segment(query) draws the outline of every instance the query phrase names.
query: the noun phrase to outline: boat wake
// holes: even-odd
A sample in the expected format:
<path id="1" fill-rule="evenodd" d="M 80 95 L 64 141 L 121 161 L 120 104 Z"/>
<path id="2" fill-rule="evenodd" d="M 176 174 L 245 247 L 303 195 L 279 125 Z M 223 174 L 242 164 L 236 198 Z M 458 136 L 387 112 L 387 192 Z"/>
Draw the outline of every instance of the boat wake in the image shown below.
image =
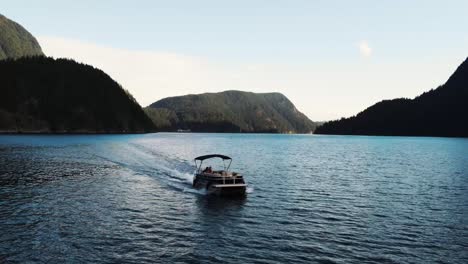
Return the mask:
<path id="1" fill-rule="evenodd" d="M 178 157 L 172 157 L 153 148 L 139 143 L 131 142 L 132 143 L 119 144 L 103 147 L 93 153 L 94 157 L 127 169 L 138 175 L 144 175 L 158 181 L 162 187 L 168 188 L 175 191 L 200 195 L 205 195 L 208 193 L 203 189 L 199 190 L 192 187 L 194 177 L 195 167 L 190 160 L 185 160 Z M 249 185 L 246 190 L 247 193 L 252 193 L 255 189 Z"/>
<path id="2" fill-rule="evenodd" d="M 173 190 L 203 195 L 206 193 L 192 188 L 194 167 L 188 160 L 184 160 L 169 157 L 148 147 L 134 143 L 127 144 L 109 147 L 106 149 L 101 149 L 95 153 L 93 156 L 132 171 L 139 175 L 145 175 L 154 179 L 157 179 L 163 187 L 167 187 Z"/>

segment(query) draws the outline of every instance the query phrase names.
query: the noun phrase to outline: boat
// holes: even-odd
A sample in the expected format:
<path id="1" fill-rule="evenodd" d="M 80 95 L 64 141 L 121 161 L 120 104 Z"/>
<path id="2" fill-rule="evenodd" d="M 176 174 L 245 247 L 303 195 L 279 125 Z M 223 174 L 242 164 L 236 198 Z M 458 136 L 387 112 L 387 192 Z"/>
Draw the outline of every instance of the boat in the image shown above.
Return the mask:
<path id="1" fill-rule="evenodd" d="M 208 194 L 213 194 L 223 196 L 245 196 L 247 185 L 243 177 L 240 173 L 228 171 L 232 162 L 231 158 L 227 156 L 218 154 L 210 154 L 201 156 L 195 158 L 195 164 L 197 168 L 193 182 L 193 187 L 197 189 L 205 189 Z M 224 165 L 222 170 L 214 170 L 210 167 L 205 167 L 203 170 L 203 160 L 218 158 L 222 159 Z M 229 162 L 226 167 L 227 160 Z"/>

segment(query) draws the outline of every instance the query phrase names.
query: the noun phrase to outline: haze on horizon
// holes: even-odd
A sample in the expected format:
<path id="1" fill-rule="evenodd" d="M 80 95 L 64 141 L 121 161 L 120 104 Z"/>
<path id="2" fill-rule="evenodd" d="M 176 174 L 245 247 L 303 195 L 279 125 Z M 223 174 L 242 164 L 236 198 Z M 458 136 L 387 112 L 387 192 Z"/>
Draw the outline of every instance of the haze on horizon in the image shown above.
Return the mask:
<path id="1" fill-rule="evenodd" d="M 387 3 L 368 1 L 239 1 L 232 2 L 208 1 L 117 1 L 59 1 L 55 0 L 33 1 L 20 0 L 4 2 L 0 13 L 21 24 L 38 39 L 46 55 L 71 58 L 102 69 L 131 92 L 143 107 L 165 97 L 194 93 L 215 92 L 233 89 L 256 92 L 282 92 L 303 112 L 314 121 L 329 120 L 353 115 L 380 100 L 402 97 L 412 97 L 444 83 L 449 76 L 468 55 L 467 15 L 468 1 L 452 1 L 445 3 L 438 1 L 394 1 Z"/>

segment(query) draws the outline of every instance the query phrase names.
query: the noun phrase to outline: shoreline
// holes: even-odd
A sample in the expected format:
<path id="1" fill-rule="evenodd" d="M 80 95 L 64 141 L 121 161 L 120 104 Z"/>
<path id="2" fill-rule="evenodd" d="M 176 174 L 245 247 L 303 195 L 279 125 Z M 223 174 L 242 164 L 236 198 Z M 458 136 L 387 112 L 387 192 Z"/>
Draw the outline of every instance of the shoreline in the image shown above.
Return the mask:
<path id="1" fill-rule="evenodd" d="M 78 135 L 132 135 L 151 134 L 155 133 L 174 134 L 224 134 L 263 135 L 299 135 L 326 136 L 344 136 L 367 137 L 378 137 L 383 138 L 387 137 L 420 138 L 448 138 L 468 139 L 468 137 L 446 136 L 415 135 L 369 135 L 347 134 L 326 134 L 304 133 L 279 133 L 257 132 L 190 132 L 165 131 L 135 132 L 93 132 L 89 131 L 59 132 L 54 132 L 32 131 L 24 132 L 4 131 L 0 131 L 0 136 L 3 135 L 48 135 L 52 136 L 57 135 L 71 135 L 69 136 Z"/>
<path id="2" fill-rule="evenodd" d="M 0 131 L 0 135 L 124 135 L 143 134 L 160 133 L 183 134 L 256 134 L 279 135 L 314 135 L 314 133 L 285 133 L 263 132 L 192 132 L 163 131 L 135 132 L 102 132 L 80 131 L 67 132 L 63 131 L 59 132 L 29 131 L 25 132 L 5 131 Z"/>
<path id="3" fill-rule="evenodd" d="M 102 132 L 96 131 L 59 131 L 57 132 L 45 131 L 3 131 L 0 130 L 0 135 L 114 135 L 135 134 L 142 134 L 157 133 L 160 131 L 137 131 L 133 132 L 121 131 L 109 131 L 111 132 L 103 131 Z"/>

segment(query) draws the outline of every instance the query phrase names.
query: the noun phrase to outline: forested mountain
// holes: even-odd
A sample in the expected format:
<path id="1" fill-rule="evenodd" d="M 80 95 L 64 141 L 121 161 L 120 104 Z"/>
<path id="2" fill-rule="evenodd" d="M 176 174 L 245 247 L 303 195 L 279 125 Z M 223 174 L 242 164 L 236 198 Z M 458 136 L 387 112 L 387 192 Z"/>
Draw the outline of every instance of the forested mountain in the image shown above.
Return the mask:
<path id="1" fill-rule="evenodd" d="M 258 132 L 281 133 L 311 133 L 315 128 L 315 124 L 311 121 L 303 114 L 297 110 L 293 104 L 283 95 L 279 93 L 256 93 L 237 91 L 226 91 L 218 93 L 210 93 L 172 97 L 167 98 L 157 101 L 145 109 L 148 115 L 152 118 L 158 129 L 165 131 L 173 131 L 179 129 L 189 129 L 195 132 Z"/>
<path id="2" fill-rule="evenodd" d="M 43 55 L 41 48 L 39 44 L 35 38 L 25 29 L 22 26 L 0 14 L 0 59 L 11 58 L 16 58 L 26 56 Z"/>
<path id="3" fill-rule="evenodd" d="M 329 122 L 317 128 L 315 133 L 322 134 L 377 135 L 428 136 L 468 137 L 468 59 L 466 59 L 453 74 L 444 85 L 429 91 L 413 99 L 402 99 L 386 100 L 378 103 L 370 107 L 353 117 Z"/>
<path id="4" fill-rule="evenodd" d="M 39 56 L 25 58 L 0 60 L 0 132 L 63 132 L 106 133 L 145 132 L 154 130 L 154 125 L 136 101 L 117 83 L 102 71 L 93 67 L 65 59 L 56 59 Z"/>

